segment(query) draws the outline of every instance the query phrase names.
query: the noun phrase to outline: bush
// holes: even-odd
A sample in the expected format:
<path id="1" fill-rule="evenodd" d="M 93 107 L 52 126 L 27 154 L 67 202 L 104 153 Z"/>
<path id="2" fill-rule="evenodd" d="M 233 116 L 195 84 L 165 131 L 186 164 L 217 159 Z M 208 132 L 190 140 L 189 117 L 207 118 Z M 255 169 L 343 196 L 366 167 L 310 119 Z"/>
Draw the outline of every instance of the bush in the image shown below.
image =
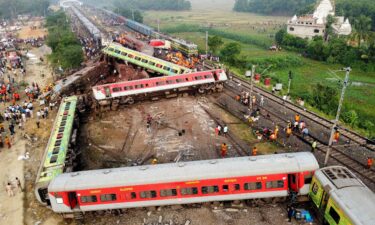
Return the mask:
<path id="1" fill-rule="evenodd" d="M 305 64 L 304 63 L 300 57 L 294 56 L 271 56 L 273 57 L 261 58 L 255 58 L 248 59 L 249 64 L 248 67 L 249 69 L 253 65 L 257 65 L 260 70 L 264 70 L 270 67 L 271 65 L 272 69 L 284 69 L 288 68 L 301 66 Z"/>

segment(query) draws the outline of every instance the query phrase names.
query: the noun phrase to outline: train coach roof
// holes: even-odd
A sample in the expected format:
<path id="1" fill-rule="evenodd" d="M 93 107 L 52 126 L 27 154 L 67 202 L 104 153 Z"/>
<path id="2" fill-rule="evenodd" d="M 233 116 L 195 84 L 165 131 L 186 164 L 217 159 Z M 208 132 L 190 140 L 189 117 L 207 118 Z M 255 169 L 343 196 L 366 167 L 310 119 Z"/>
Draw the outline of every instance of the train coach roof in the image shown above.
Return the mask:
<path id="1" fill-rule="evenodd" d="M 66 173 L 59 176 L 50 183 L 49 192 L 55 192 L 73 190 L 77 190 L 123 186 L 128 186 L 144 184 L 162 183 L 175 182 L 192 181 L 204 179 L 209 179 L 248 176 L 265 175 L 294 172 L 310 171 L 314 171 L 319 168 L 318 162 L 311 153 L 304 152 L 302 153 L 294 153 L 267 155 L 262 156 L 233 158 L 212 160 L 197 161 L 154 165 L 130 167 L 111 169 L 85 171 L 73 173 Z"/>
<path id="2" fill-rule="evenodd" d="M 347 168 L 340 166 L 332 166 L 334 167 L 329 167 L 318 170 L 315 174 L 316 177 L 320 182 L 324 188 L 329 190 L 329 194 L 335 203 L 339 205 L 346 215 L 350 217 L 350 218 L 354 224 L 364 225 L 371 224 L 375 224 L 375 194 L 358 178 L 349 170 Z"/>

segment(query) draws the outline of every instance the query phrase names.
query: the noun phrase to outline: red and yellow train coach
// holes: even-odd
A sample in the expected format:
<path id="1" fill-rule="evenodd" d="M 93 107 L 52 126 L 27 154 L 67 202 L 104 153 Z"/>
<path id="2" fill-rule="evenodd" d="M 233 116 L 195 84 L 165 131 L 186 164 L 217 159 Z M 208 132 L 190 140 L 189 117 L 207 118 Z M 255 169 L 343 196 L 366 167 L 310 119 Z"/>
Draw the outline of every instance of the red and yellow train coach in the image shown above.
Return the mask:
<path id="1" fill-rule="evenodd" d="M 300 195 L 307 195 L 313 174 L 319 167 L 318 163 L 312 153 L 288 153 L 262 156 L 234 158 L 177 163 L 98 170 L 61 174 L 50 183 L 48 190 L 52 210 L 58 213 L 71 213 L 83 211 L 89 211 L 154 206 L 208 202 L 280 197 L 286 197 L 290 191 L 294 191 Z"/>

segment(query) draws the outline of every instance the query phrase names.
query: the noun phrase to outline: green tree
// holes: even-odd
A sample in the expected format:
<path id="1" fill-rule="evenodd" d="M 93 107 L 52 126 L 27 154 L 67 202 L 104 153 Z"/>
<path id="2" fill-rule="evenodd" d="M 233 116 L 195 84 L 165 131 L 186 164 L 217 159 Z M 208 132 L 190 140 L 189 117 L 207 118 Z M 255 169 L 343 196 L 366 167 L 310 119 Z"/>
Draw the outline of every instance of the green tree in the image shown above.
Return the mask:
<path id="1" fill-rule="evenodd" d="M 240 54 L 241 50 L 240 44 L 236 42 L 232 42 L 225 44 L 225 46 L 221 49 L 220 54 L 222 59 L 227 62 L 231 64 L 232 65 L 234 65 L 236 61 L 238 55 Z"/>
<path id="2" fill-rule="evenodd" d="M 326 26 L 325 27 L 324 40 L 327 41 L 328 41 L 330 37 L 334 35 L 334 33 L 332 25 L 336 23 L 337 22 L 336 18 L 331 15 L 328 15 L 327 18 Z"/>
<path id="3" fill-rule="evenodd" d="M 369 37 L 371 28 L 371 18 L 363 15 L 360 15 L 354 22 L 355 32 L 353 33 L 355 40 L 356 38 L 358 42 L 358 46 L 361 46 L 361 42 L 363 41 L 367 41 Z"/>
<path id="4" fill-rule="evenodd" d="M 221 37 L 216 35 L 214 36 L 212 36 L 208 38 L 208 45 L 213 54 L 217 54 L 217 52 L 219 49 L 223 44 L 224 43 Z"/>
<path id="5" fill-rule="evenodd" d="M 275 40 L 278 45 L 282 45 L 283 43 L 284 38 L 287 33 L 285 29 L 280 29 L 275 35 Z"/>
<path id="6" fill-rule="evenodd" d="M 329 86 L 324 85 L 320 84 L 316 84 L 313 88 L 311 96 L 312 96 L 309 100 L 311 105 L 324 112 L 325 113 L 333 115 L 336 111 L 338 106 L 338 92 L 336 89 Z"/>

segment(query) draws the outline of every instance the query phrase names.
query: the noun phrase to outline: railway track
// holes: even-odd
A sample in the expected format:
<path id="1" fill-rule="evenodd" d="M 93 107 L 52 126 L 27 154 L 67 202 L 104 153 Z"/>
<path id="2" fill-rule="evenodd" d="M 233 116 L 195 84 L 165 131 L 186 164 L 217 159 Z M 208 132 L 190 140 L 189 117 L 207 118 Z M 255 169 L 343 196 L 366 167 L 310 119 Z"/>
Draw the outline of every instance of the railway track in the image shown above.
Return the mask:
<path id="1" fill-rule="evenodd" d="M 290 110 L 323 126 L 327 128 L 327 129 L 331 129 L 334 123 L 320 116 L 315 113 L 308 111 L 301 107 L 293 103 L 284 100 L 280 97 L 273 94 L 263 89 L 253 85 L 253 90 L 254 92 L 263 96 L 267 99 L 272 101 L 278 104 L 282 105 Z M 355 132 L 342 127 L 338 127 L 339 132 L 340 130 L 341 135 L 345 137 L 351 141 L 356 143 L 368 149 L 373 152 L 375 151 L 375 145 L 370 143 L 371 141 Z M 232 76 L 234 82 L 239 83 L 244 87 L 250 89 L 250 85 L 248 81 L 234 76 Z"/>
<path id="2" fill-rule="evenodd" d="M 342 150 L 336 146 L 331 146 L 331 164 L 340 164 L 345 166 L 349 168 L 354 172 L 373 190 L 375 190 L 375 170 L 373 169 L 370 170 L 366 168 L 364 163 Z M 324 160 L 324 157 L 328 149 L 328 142 L 325 141 L 316 136 L 310 134 L 304 137 L 298 132 L 292 133 L 301 140 L 309 145 L 315 140 L 318 142 L 317 146 L 315 154 L 316 154 L 318 159 Z M 310 118 L 308 112 L 304 111 L 303 110 L 303 114 L 296 110 L 283 103 L 283 100 L 273 94 L 256 87 L 252 87 L 256 94 L 260 94 L 278 104 L 311 120 L 315 122 L 316 118 L 316 114 Z M 272 116 L 273 121 L 281 127 L 279 128 L 286 128 L 282 126 L 286 124 L 288 120 L 281 114 L 273 112 L 265 107 L 257 106 L 263 111 Z M 240 81 L 242 88 L 250 88 L 250 85 L 244 84 L 242 78 L 234 81 L 236 86 L 232 85 L 226 85 L 226 89 L 235 94 L 231 95 L 227 93 L 230 97 L 234 99 L 235 95 L 239 94 L 240 90 L 236 87 Z M 365 148 L 369 151 L 373 152 L 372 148 Z M 318 122 L 321 126 L 328 127 Z M 268 98 L 269 95 L 273 97 L 273 99 Z M 289 103 L 290 106 L 294 104 Z M 262 116 L 266 116 L 263 113 Z M 318 120 L 322 120 L 320 117 Z M 347 135 L 346 138 L 350 138 Z"/>

